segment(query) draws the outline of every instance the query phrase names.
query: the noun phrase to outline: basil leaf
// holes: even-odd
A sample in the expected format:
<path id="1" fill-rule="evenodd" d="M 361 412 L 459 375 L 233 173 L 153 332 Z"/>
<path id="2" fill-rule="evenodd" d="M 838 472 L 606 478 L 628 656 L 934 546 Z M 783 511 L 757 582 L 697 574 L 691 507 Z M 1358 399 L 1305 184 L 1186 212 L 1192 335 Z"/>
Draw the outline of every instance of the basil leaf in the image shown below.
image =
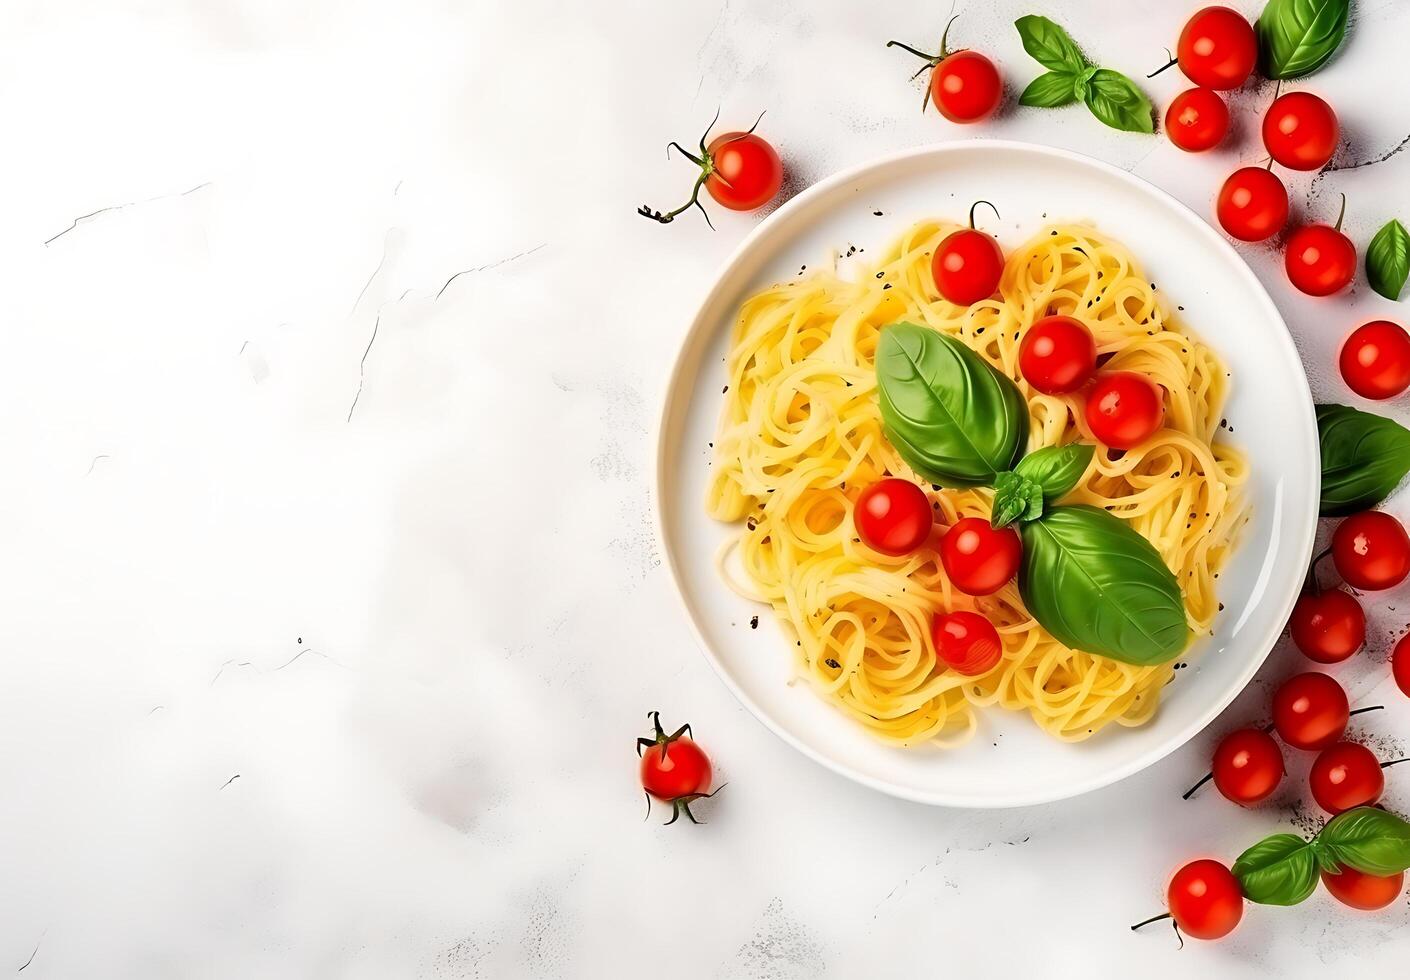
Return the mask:
<path id="1" fill-rule="evenodd" d="M 1365 263 L 1368 280 L 1374 291 L 1391 300 L 1398 300 L 1401 291 L 1410 275 L 1410 235 L 1398 220 L 1392 219 L 1375 234 L 1367 249 Z"/>
<path id="2" fill-rule="evenodd" d="M 929 328 L 909 323 L 899 323 L 882 328 L 875 360 L 884 433 L 905 461 L 920 475 L 935 483 L 954 488 L 992 485 L 999 474 L 1011 469 L 1026 442 L 1029 422 L 1027 404 L 1015 385 L 962 342 Z"/>
<path id="3" fill-rule="evenodd" d="M 1021 105 L 1036 107 L 1058 107 L 1070 104 L 1077 100 L 1076 83 L 1078 75 L 1067 71 L 1049 71 L 1037 77 L 1030 82 L 1021 95 L 1019 101 Z"/>
<path id="4" fill-rule="evenodd" d="M 1255 26 L 1259 44 L 1259 66 L 1261 73 L 1270 79 L 1287 79 L 1305 76 L 1319 69 L 1336 51 L 1344 38 L 1351 0 L 1269 0 Z"/>
<path id="5" fill-rule="evenodd" d="M 1319 866 L 1314 845 L 1294 834 L 1280 833 L 1268 837 L 1244 851 L 1230 868 L 1248 899 L 1259 904 L 1288 906 L 1299 904 L 1311 895 L 1317 886 Z"/>
<path id="6" fill-rule="evenodd" d="M 1321 457 L 1321 515 L 1326 516 L 1343 516 L 1373 507 L 1389 496 L 1410 469 L 1410 431 L 1393 420 L 1338 404 L 1316 405 Z"/>
<path id="7" fill-rule="evenodd" d="M 1089 108 L 1098 119 L 1110 127 L 1125 131 L 1147 133 L 1154 133 L 1152 105 L 1143 92 L 1127 77 L 1111 69 L 1101 68 L 1094 73 L 1088 82 L 1085 100 Z"/>
<path id="8" fill-rule="evenodd" d="M 1148 665 L 1166 662 L 1184 649 L 1188 636 L 1185 610 L 1177 580 L 1154 547 L 1130 526 L 1103 510 L 1083 505 L 1056 507 L 1021 528 L 1023 553 L 1018 582 L 1026 608 L 1047 631 L 1070 647 L 1132 664 Z"/>
<path id="9" fill-rule="evenodd" d="M 1024 15 L 1014 22 L 1020 35 L 1025 51 L 1044 67 L 1056 72 L 1078 72 L 1088 65 L 1086 58 L 1064 29 L 1048 18 L 1036 15 Z"/>
<path id="10" fill-rule="evenodd" d="M 1410 869 L 1410 823 L 1391 813 L 1374 807 L 1362 806 L 1345 812 L 1333 818 L 1322 831 L 1318 839 L 1319 848 L 1333 861 L 1366 874 L 1386 876 Z"/>
<path id="11" fill-rule="evenodd" d="M 1023 457 L 1015 468 L 1015 472 L 1040 486 L 1045 502 L 1051 503 L 1070 492 L 1083 477 L 1094 455 L 1095 446 L 1091 444 L 1074 443 L 1063 446 L 1042 448 Z"/>
<path id="12" fill-rule="evenodd" d="M 1015 471 L 998 474 L 995 481 L 995 496 L 991 511 L 991 527 L 1002 528 L 1017 520 L 1032 521 L 1043 513 L 1044 495 L 1040 485 Z"/>

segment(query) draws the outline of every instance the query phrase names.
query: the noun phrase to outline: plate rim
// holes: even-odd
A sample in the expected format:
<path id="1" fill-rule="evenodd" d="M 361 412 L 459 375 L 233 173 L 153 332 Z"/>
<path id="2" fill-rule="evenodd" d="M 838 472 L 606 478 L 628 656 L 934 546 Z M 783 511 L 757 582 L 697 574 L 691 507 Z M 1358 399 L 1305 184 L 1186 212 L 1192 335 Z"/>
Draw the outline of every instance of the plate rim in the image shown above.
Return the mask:
<path id="1" fill-rule="evenodd" d="M 1260 642 L 1262 650 L 1249 658 L 1236 683 L 1165 741 L 1123 763 L 1060 792 L 1012 793 L 998 799 L 941 791 L 926 791 L 889 782 L 827 755 L 785 729 L 735 681 L 703 633 L 696 612 L 684 589 L 679 562 L 666 534 L 667 427 L 681 392 L 686 356 L 707 326 L 703 316 L 732 269 L 764 234 L 816 199 L 871 173 L 921 157 L 942 156 L 961 151 L 1022 152 L 1086 166 L 1133 187 L 1184 214 L 1213 248 L 1223 253 L 1251 289 L 1253 297 L 1283 330 L 1279 342 L 1291 359 L 1303 392 L 1302 406 L 1308 438 L 1302 450 L 1320 456 L 1313 397 L 1302 360 L 1284 318 L 1261 281 L 1237 250 L 1190 206 L 1146 179 L 1089 155 L 1059 147 L 1008 139 L 977 138 L 922 145 L 893 151 L 840 170 L 805 188 L 766 216 L 742 238 L 718 266 L 692 311 L 688 328 L 681 335 L 668 372 L 652 439 L 653 500 L 651 516 L 673 591 L 698 648 L 723 684 L 757 721 L 785 743 L 832 772 L 887 795 L 927 805 L 972 809 L 1003 809 L 1037 805 L 1075 798 L 1114 784 L 1153 765 L 1179 749 L 1208 727 L 1247 687 L 1274 649 L 1282 629 Z M 1318 527 L 1321 467 L 1313 467 L 1310 492 L 1311 512 L 1297 565 L 1305 566 L 1311 557 Z M 1294 590 L 1284 597 L 1277 622 L 1286 623 L 1299 592 Z"/>

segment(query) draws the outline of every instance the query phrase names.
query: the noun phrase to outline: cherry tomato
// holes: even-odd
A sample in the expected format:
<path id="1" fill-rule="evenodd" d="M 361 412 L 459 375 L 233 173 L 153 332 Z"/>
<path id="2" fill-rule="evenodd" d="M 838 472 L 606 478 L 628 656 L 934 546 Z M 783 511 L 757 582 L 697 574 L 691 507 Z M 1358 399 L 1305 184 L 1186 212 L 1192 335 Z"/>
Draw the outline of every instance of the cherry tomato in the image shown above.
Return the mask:
<path id="1" fill-rule="evenodd" d="M 693 154 L 676 143 L 671 144 L 700 168 L 701 175 L 689 200 L 674 210 L 663 213 L 644 205 L 637 210 L 640 215 L 663 224 L 671 223 L 678 214 L 697 206 L 710 222 L 708 214 L 699 202 L 699 192 L 702 185 L 719 204 L 733 210 L 744 211 L 758 208 L 773 198 L 780 189 L 783 178 L 783 168 L 778 154 L 770 144 L 752 131 L 722 133 L 706 145 L 707 132 L 701 137 L 699 155 Z"/>
<path id="2" fill-rule="evenodd" d="M 1335 151 L 1339 137 L 1339 125 L 1334 111 L 1322 98 L 1307 92 L 1297 91 L 1282 95 L 1271 105 L 1263 121 L 1262 134 L 1265 147 L 1276 162 L 1291 169 L 1305 171 L 1319 169 L 1330 160 Z"/>
<path id="3" fill-rule="evenodd" d="M 1349 718 L 1349 703 L 1344 690 L 1336 680 L 1323 673 L 1307 672 L 1290 677 L 1275 692 L 1272 703 L 1274 725 L 1279 736 L 1290 746 L 1305 750 L 1319 750 L 1339 740 L 1344 732 Z"/>
<path id="4" fill-rule="evenodd" d="M 1251 24 L 1236 11 L 1224 6 L 1210 6 L 1197 11 L 1184 26 L 1177 45 L 1177 62 L 1182 72 L 1195 84 L 1212 89 L 1227 90 L 1240 87 L 1252 72 L 1257 56 L 1257 41 Z"/>
<path id="5" fill-rule="evenodd" d="M 1360 396 L 1370 399 L 1386 399 L 1398 395 L 1410 386 L 1410 335 L 1399 325 L 1387 320 L 1375 320 L 1362 325 L 1352 332 L 1342 347 L 1339 360 L 1341 374 L 1349 387 Z"/>
<path id="6" fill-rule="evenodd" d="M 654 728 L 654 737 L 637 739 L 637 746 L 640 759 L 640 780 L 645 791 L 652 797 L 673 804 L 675 813 L 668 823 L 674 823 L 683 812 L 692 822 L 697 822 L 689 808 L 690 802 L 710 794 L 713 775 L 709 758 L 693 739 L 689 725 L 684 725 L 668 736 L 661 725 L 658 711 L 650 714 Z"/>
<path id="7" fill-rule="evenodd" d="M 783 170 L 779 156 L 769 143 L 753 133 L 732 132 L 720 135 L 708 145 L 709 159 L 713 161 L 713 167 L 705 185 L 708 192 L 721 205 L 732 210 L 743 211 L 756 209 L 771 200 L 782 186 Z"/>
<path id="8" fill-rule="evenodd" d="M 973 50 L 964 50 L 944 57 L 933 70 L 930 81 L 930 89 L 932 100 L 943 115 L 953 123 L 970 123 L 980 121 L 989 116 L 999 105 L 1004 90 L 998 70 L 988 57 Z"/>
<path id="9" fill-rule="evenodd" d="M 1204 940 L 1219 939 L 1233 931 L 1241 919 L 1244 901 L 1239 883 L 1227 867 L 1214 860 L 1200 859 L 1181 867 L 1172 877 L 1167 890 L 1167 909 L 1185 935 Z"/>
<path id="10" fill-rule="evenodd" d="M 1036 321 L 1024 336 L 1019 353 L 1019 365 L 1023 377 L 1036 391 L 1052 395 L 1070 393 L 1083 387 L 1095 369 L 1097 350 L 1092 334 L 1081 322 L 1070 316 L 1053 315 Z"/>
<path id="11" fill-rule="evenodd" d="M 1348 286 L 1355 276 L 1357 255 L 1354 243 L 1338 229 L 1327 225 L 1311 225 L 1300 228 L 1289 237 L 1285 250 L 1285 268 L 1290 281 L 1302 292 L 1314 296 L 1328 296 Z"/>
<path id="12" fill-rule="evenodd" d="M 953 232 L 940 243 L 932 258 L 932 274 L 938 290 L 946 300 L 960 306 L 967 306 L 993 295 L 998 288 L 1004 264 L 1003 254 L 996 240 L 991 236 L 974 228 L 975 209 L 980 202 L 976 202 L 970 209 L 970 227 Z"/>
<path id="13" fill-rule="evenodd" d="M 1372 804 L 1379 800 L 1384 789 L 1385 779 L 1379 760 L 1369 749 L 1358 743 L 1342 741 L 1323 749 L 1316 758 L 1309 772 L 1309 783 L 1312 794 L 1319 806 L 1334 815 L 1359 806 Z"/>
<path id="14" fill-rule="evenodd" d="M 1394 648 L 1392 658 L 1392 671 L 1395 682 L 1404 695 L 1410 698 L 1410 632 L 1398 640 Z"/>
<path id="15" fill-rule="evenodd" d="M 1362 648 L 1365 639 L 1366 623 L 1363 608 L 1354 596 L 1339 589 L 1315 594 L 1307 593 L 1300 596 L 1293 610 L 1290 622 L 1292 639 L 1300 651 L 1311 660 L 1324 664 L 1338 663 L 1350 657 Z"/>
<path id="16" fill-rule="evenodd" d="M 939 545 L 941 561 L 947 575 L 954 586 L 964 593 L 975 596 L 992 594 L 1013 578 L 1018 569 L 1021 556 L 1021 540 L 1012 527 L 995 529 L 983 518 L 967 517 L 959 520 L 941 538 Z"/>
<path id="17" fill-rule="evenodd" d="M 1324 870 L 1320 874 L 1322 882 L 1330 894 L 1344 905 L 1356 909 L 1370 911 L 1381 909 L 1392 903 L 1403 893 L 1405 873 L 1400 872 L 1387 876 L 1377 876 L 1364 873 L 1344 865 L 1340 873 L 1332 873 Z"/>
<path id="18" fill-rule="evenodd" d="M 1278 233 L 1285 226 L 1289 212 L 1288 196 L 1282 181 L 1268 170 L 1258 167 L 1246 167 L 1234 172 L 1223 184 L 1217 199 L 1216 212 L 1220 224 L 1230 236 L 1245 242 L 1262 241 Z"/>
<path id="19" fill-rule="evenodd" d="M 1342 520 L 1333 533 L 1331 545 L 1334 564 L 1345 582 L 1355 588 L 1368 591 L 1384 590 L 1396 586 L 1410 574 L 1410 539 L 1401 523 L 1394 516 L 1378 511 L 1368 511 L 1352 515 Z"/>
<path id="20" fill-rule="evenodd" d="M 1100 374 L 1087 394 L 1085 416 L 1089 427 L 1099 441 L 1112 448 L 1124 450 L 1133 448 L 1153 436 L 1162 427 L 1165 411 L 1162 389 L 1143 374 L 1122 371 Z"/>
<path id="21" fill-rule="evenodd" d="M 1189 152 L 1197 152 L 1207 150 L 1217 145 L 1224 139 L 1229 127 L 1229 114 L 1227 106 L 1216 92 L 1208 88 L 1194 88 L 1177 95 L 1168 108 L 1165 118 L 1165 127 L 1171 141 L 1176 147 Z"/>
<path id="22" fill-rule="evenodd" d="M 912 482 L 897 478 L 886 478 L 868 486 L 859 496 L 854 507 L 854 520 L 858 536 L 871 549 L 885 555 L 899 557 L 912 553 L 926 542 L 933 526 L 933 509 L 923 490 Z"/>
<path id="23" fill-rule="evenodd" d="M 1002 645 L 997 631 L 990 621 L 978 613 L 967 611 L 959 611 L 936 616 L 932 625 L 932 638 L 940 661 L 961 674 L 972 676 L 984 674 L 999 663 L 1002 653 Z"/>
<path id="24" fill-rule="evenodd" d="M 1214 753 L 1212 769 L 1214 782 L 1220 793 L 1230 800 L 1241 805 L 1250 806 L 1261 802 L 1275 791 L 1285 773 L 1283 757 L 1276 741 L 1267 733 L 1255 728 L 1247 728 L 1232 732 L 1221 740 Z"/>

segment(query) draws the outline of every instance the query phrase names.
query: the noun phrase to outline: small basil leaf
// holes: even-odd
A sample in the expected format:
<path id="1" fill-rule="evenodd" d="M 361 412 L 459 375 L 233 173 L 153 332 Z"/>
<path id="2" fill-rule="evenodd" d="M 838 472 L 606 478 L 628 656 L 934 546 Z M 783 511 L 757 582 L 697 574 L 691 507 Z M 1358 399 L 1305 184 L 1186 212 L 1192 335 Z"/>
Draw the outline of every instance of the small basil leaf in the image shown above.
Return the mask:
<path id="1" fill-rule="evenodd" d="M 1351 0 L 1269 0 L 1255 25 L 1259 46 L 1259 69 L 1269 79 L 1286 79 L 1304 76 L 1317 70 L 1335 53 L 1344 38 Z"/>
<path id="2" fill-rule="evenodd" d="M 1019 99 L 1021 105 L 1036 107 L 1058 107 L 1070 104 L 1076 101 L 1078 97 L 1075 87 L 1076 75 L 1065 71 L 1049 71 L 1033 79 L 1024 90 Z"/>
<path id="3" fill-rule="evenodd" d="M 1387 811 L 1364 805 L 1333 817 L 1318 837 L 1319 847 L 1331 860 L 1366 874 L 1384 876 L 1410 870 L 1410 823 Z"/>
<path id="4" fill-rule="evenodd" d="M 995 494 L 991 510 L 991 526 L 997 529 L 1007 526 L 1019 518 L 1027 508 L 1027 499 L 1023 488 L 1026 481 L 1015 472 L 1009 471 L 997 475 L 994 485 Z"/>
<path id="5" fill-rule="evenodd" d="M 1044 496 L 1041 488 L 1037 483 L 1025 482 L 1024 489 L 1027 500 L 1027 505 L 1020 519 L 1024 521 L 1032 521 L 1041 516 L 1044 510 Z"/>
<path id="6" fill-rule="evenodd" d="M 1013 383 L 962 342 L 930 328 L 903 322 L 882 328 L 875 361 L 884 434 L 905 461 L 919 474 L 934 483 L 954 488 L 992 485 L 997 475 L 1012 468 L 1027 439 L 1029 421 L 1026 401 Z"/>
<path id="7" fill-rule="evenodd" d="M 1410 274 L 1410 235 L 1398 220 L 1392 219 L 1375 234 L 1367 249 L 1365 264 L 1369 283 L 1376 292 L 1391 300 L 1397 300 Z"/>
<path id="8" fill-rule="evenodd" d="M 1088 67 L 1075 77 L 1073 89 L 1075 97 L 1085 102 L 1087 98 L 1091 80 L 1100 69 L 1093 67 Z"/>
<path id="9" fill-rule="evenodd" d="M 1020 34 L 1025 51 L 1044 67 L 1056 72 L 1080 72 L 1088 63 L 1080 50 L 1063 28 L 1048 18 L 1036 15 L 1024 15 L 1014 22 Z"/>
<path id="10" fill-rule="evenodd" d="M 1154 547 L 1129 525 L 1103 510 L 1083 505 L 1056 507 L 1021 528 L 1023 553 L 1018 582 L 1026 608 L 1047 631 L 1069 647 L 1133 664 L 1148 665 L 1166 662 L 1183 650 L 1189 637 L 1185 610 L 1177 580 Z"/>
<path id="11" fill-rule="evenodd" d="M 1338 404 L 1325 404 L 1316 406 L 1321 458 L 1321 515 L 1326 516 L 1343 516 L 1373 507 L 1389 496 L 1410 469 L 1410 431 L 1393 420 Z"/>
<path id="12" fill-rule="evenodd" d="M 1318 862 L 1314 846 L 1297 835 L 1282 833 L 1267 837 L 1242 853 L 1231 868 L 1248 900 L 1261 904 L 1287 906 L 1299 904 L 1312 894 L 1318 882 Z"/>
<path id="13" fill-rule="evenodd" d="M 1015 468 L 1016 473 L 1040 485 L 1045 502 L 1052 503 L 1071 491 L 1083 477 L 1094 455 L 1095 447 L 1091 444 L 1074 443 L 1063 446 L 1039 449 L 1023 457 Z"/>
<path id="14" fill-rule="evenodd" d="M 1154 133 L 1152 105 L 1144 93 L 1127 77 L 1113 70 L 1101 68 L 1094 73 L 1088 82 L 1085 100 L 1092 113 L 1103 123 L 1118 130 L 1146 133 Z"/>

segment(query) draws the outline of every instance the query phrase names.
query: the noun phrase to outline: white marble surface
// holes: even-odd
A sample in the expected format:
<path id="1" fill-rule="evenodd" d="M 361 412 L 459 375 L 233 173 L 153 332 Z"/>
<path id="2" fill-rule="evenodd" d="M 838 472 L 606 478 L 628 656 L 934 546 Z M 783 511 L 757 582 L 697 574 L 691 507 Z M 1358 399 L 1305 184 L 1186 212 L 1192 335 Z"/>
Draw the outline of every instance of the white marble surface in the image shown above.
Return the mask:
<path id="1" fill-rule="evenodd" d="M 1358 916 L 1317 897 L 1297 909 L 1251 909 L 1234 938 L 1178 949 L 1169 932 L 1130 934 L 1127 924 L 1158 909 L 1167 871 L 1200 852 L 1223 856 L 1299 818 L 1295 793 L 1250 813 L 1209 794 L 1183 805 L 1177 795 L 1205 765 L 1213 734 L 1260 713 L 1269 682 L 1299 666 L 1281 646 L 1254 687 L 1208 734 L 1140 776 L 1078 801 L 998 814 L 927 809 L 865 791 L 799 757 L 740 709 L 692 646 L 652 539 L 647 446 L 669 358 L 714 269 L 759 216 L 649 224 L 633 208 L 674 202 L 691 173 L 661 156 L 667 139 L 692 140 L 718 103 L 733 126 L 768 108 L 763 131 L 785 154 L 793 188 L 897 147 L 987 134 L 1067 146 L 1119 163 L 1204 211 L 1222 175 L 1259 154 L 1250 126 L 1271 92 L 1250 88 L 1234 100 L 1245 136 L 1235 148 L 1190 158 L 1160 139 L 1112 133 L 1081 111 L 1013 110 L 978 128 L 921 116 L 909 60 L 882 43 L 935 39 L 946 5 L 838 0 L 651 2 L 13 0 L 0 9 L 0 132 L 4 133 L 0 524 L 0 652 L 0 968 L 32 979 L 90 977 L 767 977 L 957 975 L 1323 976 L 1328 968 L 1383 976 L 1410 953 L 1410 904 Z M 1295 181 L 1298 211 L 1329 218 L 1342 190 L 1359 244 L 1392 212 L 1410 219 L 1410 105 L 1384 83 L 1403 63 L 1410 4 L 1365 0 L 1344 55 L 1308 83 L 1337 106 L 1348 136 L 1334 173 Z M 1156 65 L 1194 3 L 1008 0 L 967 4 L 953 38 L 991 52 L 1014 87 L 1035 74 L 1009 23 L 1021 12 L 1051 13 L 1100 59 L 1132 74 Z M 729 784 L 696 827 L 643 823 L 632 745 L 649 708 L 692 723 Z M 1295 330 L 1319 396 L 1348 399 L 1329 358 L 1355 321 L 1405 311 L 1366 290 L 1323 303 L 1292 295 L 1271 248 L 1243 248 Z M 1339 672 L 1357 702 L 1387 701 L 1365 724 L 1387 755 L 1403 747 L 1410 706 L 1386 680 L 1387 638 L 1410 618 L 1408 590 L 1373 602 L 1371 651 Z M 1147 86 L 1162 105 L 1183 83 L 1170 71 Z M 1410 783 L 1392 773 L 1388 803 L 1410 808 Z"/>

